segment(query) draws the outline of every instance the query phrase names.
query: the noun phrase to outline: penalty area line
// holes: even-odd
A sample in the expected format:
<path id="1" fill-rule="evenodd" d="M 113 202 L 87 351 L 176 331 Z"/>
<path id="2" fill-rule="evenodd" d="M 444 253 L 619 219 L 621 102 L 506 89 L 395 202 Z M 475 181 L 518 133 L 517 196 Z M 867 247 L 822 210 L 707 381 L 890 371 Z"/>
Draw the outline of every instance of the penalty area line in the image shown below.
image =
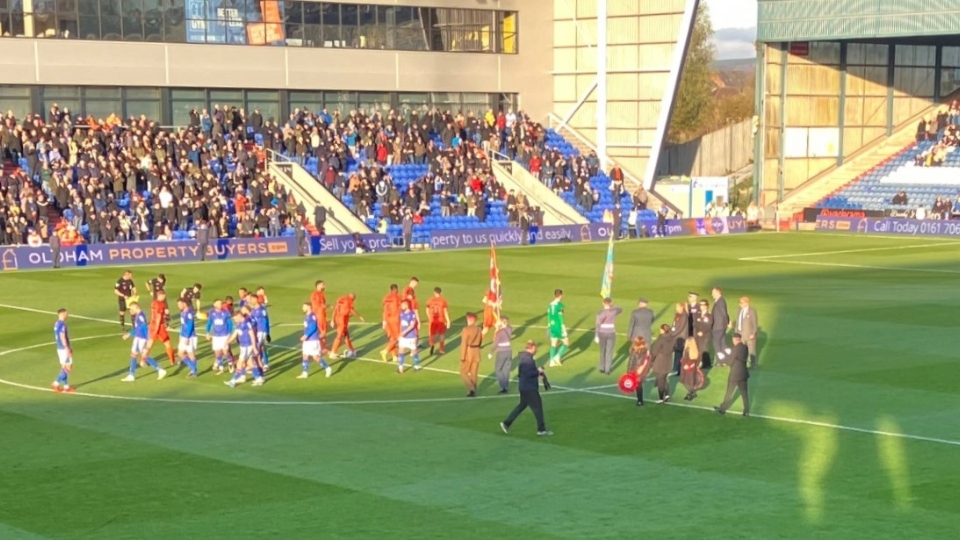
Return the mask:
<path id="1" fill-rule="evenodd" d="M 127 396 L 118 396 L 76 392 L 71 395 L 122 401 L 157 402 L 199 404 L 231 404 L 254 405 L 340 405 L 393 404 L 466 401 L 482 399 L 501 399 L 515 397 L 511 395 L 499 395 L 451 398 L 426 398 L 418 400 L 388 400 L 309 402 L 240 400 L 200 400 Z M 778 422 L 879 436 L 940 444 L 960 447 L 960 441 L 948 439 L 870 429 L 818 421 L 751 413 L 750 417 Z M 608 385 L 592 388 L 573 388 L 553 385 L 556 390 L 547 394 L 577 393 L 611 398 L 635 400 L 635 396 L 605 392 L 600 389 L 609 388 L 617 385 Z M 33 386 L 0 379 L 0 383 L 19 388 L 39 391 L 52 392 L 50 388 Z M 671 406 L 694 410 L 714 412 L 713 407 L 672 402 L 665 403 Z M 51 315 L 57 312 L 4 304 L 0 304 L 0 308 L 4 308 Z M 31 349 L 52 346 L 52 342 L 0 352 L 0 357 Z M 457 371 L 425 366 L 422 370 L 435 372 L 459 375 Z M 377 359 L 359 357 L 353 359 L 388 366 L 394 365 Z M 112 324 L 117 321 L 71 315 L 75 318 Z M 78 338 L 74 341 L 102 338 L 118 335 L 116 333 Z M 299 348 L 286 346 L 276 346 L 287 350 L 299 350 Z M 495 375 L 482 375 L 481 379 L 495 379 Z M 785 262 L 791 263 L 795 261 L 762 261 L 766 262 Z M 727 411 L 734 414 L 738 411 Z"/>

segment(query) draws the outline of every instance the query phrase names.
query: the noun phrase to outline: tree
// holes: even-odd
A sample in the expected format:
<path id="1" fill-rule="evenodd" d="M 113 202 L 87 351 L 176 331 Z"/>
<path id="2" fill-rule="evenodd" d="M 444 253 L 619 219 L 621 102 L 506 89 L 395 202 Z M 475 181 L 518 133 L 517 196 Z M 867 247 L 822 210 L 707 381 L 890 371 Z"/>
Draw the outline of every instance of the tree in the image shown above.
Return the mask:
<path id="1" fill-rule="evenodd" d="M 684 62 L 679 89 L 672 116 L 667 138 L 669 143 L 682 143 L 694 137 L 712 117 L 714 112 L 712 74 L 715 51 L 712 41 L 713 30 L 708 7 L 705 2 L 700 2 L 688 50 Z"/>

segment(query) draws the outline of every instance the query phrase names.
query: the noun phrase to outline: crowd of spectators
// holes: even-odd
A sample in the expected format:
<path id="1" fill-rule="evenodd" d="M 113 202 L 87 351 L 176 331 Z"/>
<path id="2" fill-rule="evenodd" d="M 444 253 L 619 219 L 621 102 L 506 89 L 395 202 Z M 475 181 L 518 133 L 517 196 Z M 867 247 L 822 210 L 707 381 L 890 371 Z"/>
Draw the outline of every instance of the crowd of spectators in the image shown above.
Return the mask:
<path id="1" fill-rule="evenodd" d="M 72 116 L 69 110 L 53 106 L 45 119 L 40 114 L 29 114 L 21 120 L 9 112 L 0 122 L 0 140 L 5 164 L 0 174 L 0 194 L 5 202 L 0 210 L 1 243 L 12 246 L 46 241 L 51 233 L 60 235 L 64 246 L 83 242 L 104 243 L 174 238 L 176 231 L 192 231 L 200 222 L 208 225 L 211 238 L 234 236 L 248 237 L 274 235 L 302 220 L 306 211 L 282 187 L 259 171 L 257 150 L 249 143 L 244 113 L 233 108 L 215 107 L 212 114 L 194 112 L 196 124 L 174 131 L 163 129 L 145 117 L 122 120 L 114 116 L 101 120 Z"/>

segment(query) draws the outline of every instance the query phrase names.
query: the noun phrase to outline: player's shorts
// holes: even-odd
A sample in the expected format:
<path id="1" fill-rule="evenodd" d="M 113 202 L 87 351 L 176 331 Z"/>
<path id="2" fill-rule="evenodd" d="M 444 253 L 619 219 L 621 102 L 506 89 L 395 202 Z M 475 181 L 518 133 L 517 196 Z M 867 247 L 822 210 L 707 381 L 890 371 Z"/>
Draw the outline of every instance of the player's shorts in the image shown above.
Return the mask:
<path id="1" fill-rule="evenodd" d="M 399 349 L 412 351 L 417 350 L 418 346 L 418 339 L 414 337 L 400 337 L 398 343 Z"/>
<path id="2" fill-rule="evenodd" d="M 147 340 L 142 338 L 133 338 L 132 342 L 131 351 L 132 354 L 139 354 L 145 351 L 147 342 Z"/>
<path id="3" fill-rule="evenodd" d="M 329 324 L 328 326 L 328 321 L 325 317 L 323 318 L 318 317 L 317 321 L 318 327 L 319 328 L 321 332 L 323 332 L 327 331 Z"/>
<path id="4" fill-rule="evenodd" d="M 321 348 L 319 340 L 309 340 L 302 342 L 301 348 L 303 357 L 317 357 L 321 356 Z"/>
<path id="5" fill-rule="evenodd" d="M 494 327 L 496 323 L 496 316 L 492 313 L 485 312 L 484 315 L 483 323 L 482 327 L 486 329 Z"/>
<path id="6" fill-rule="evenodd" d="M 447 328 L 444 321 L 431 321 L 430 325 L 429 330 L 431 336 L 442 335 L 446 333 L 448 329 Z"/>
<path id="7" fill-rule="evenodd" d="M 118 297 L 118 305 L 119 311 L 126 311 L 127 309 L 127 302 L 126 298 L 122 297 Z"/>
<path id="8" fill-rule="evenodd" d="M 335 321 L 336 327 L 336 331 L 337 335 L 344 335 L 348 334 L 349 320 L 341 320 Z"/>
<path id="9" fill-rule="evenodd" d="M 59 362 L 62 366 L 67 366 L 71 365 L 73 361 L 68 349 L 57 349 L 58 356 Z"/>
<path id="10" fill-rule="evenodd" d="M 266 332 L 258 332 L 256 333 L 257 341 L 258 345 L 262 346 L 266 344 L 266 340 L 267 334 Z"/>
<path id="11" fill-rule="evenodd" d="M 226 350 L 228 346 L 228 336 L 213 336 L 211 339 L 212 349 L 213 347 L 214 352 L 218 352 Z"/>
<path id="12" fill-rule="evenodd" d="M 182 353 L 192 354 L 196 352 L 197 344 L 197 337 L 180 337 L 178 347 L 178 351 Z"/>
<path id="13" fill-rule="evenodd" d="M 149 339 L 153 341 L 165 342 L 169 342 L 170 338 L 166 328 L 161 328 L 159 331 L 150 331 Z"/>
<path id="14" fill-rule="evenodd" d="M 566 339 L 568 335 L 565 327 L 552 325 L 548 328 L 548 332 L 551 339 L 555 340 L 559 340 Z"/>
<path id="15" fill-rule="evenodd" d="M 254 346 L 240 346 L 239 359 L 242 361 L 246 360 L 250 360 L 254 358 Z"/>

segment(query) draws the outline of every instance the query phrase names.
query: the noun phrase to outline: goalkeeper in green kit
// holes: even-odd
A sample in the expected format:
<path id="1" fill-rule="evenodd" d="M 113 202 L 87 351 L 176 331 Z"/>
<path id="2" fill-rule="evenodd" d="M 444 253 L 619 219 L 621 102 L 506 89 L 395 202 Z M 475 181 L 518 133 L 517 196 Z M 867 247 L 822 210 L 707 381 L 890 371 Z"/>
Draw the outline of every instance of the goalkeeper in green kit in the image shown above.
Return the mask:
<path id="1" fill-rule="evenodd" d="M 562 303 L 563 291 L 557 288 L 554 292 L 555 299 L 548 305 L 547 314 L 547 320 L 550 343 L 550 360 L 548 365 L 551 367 L 558 367 L 562 365 L 561 358 L 567 351 L 569 347 L 569 339 L 566 327 L 564 321 L 564 304 Z"/>

